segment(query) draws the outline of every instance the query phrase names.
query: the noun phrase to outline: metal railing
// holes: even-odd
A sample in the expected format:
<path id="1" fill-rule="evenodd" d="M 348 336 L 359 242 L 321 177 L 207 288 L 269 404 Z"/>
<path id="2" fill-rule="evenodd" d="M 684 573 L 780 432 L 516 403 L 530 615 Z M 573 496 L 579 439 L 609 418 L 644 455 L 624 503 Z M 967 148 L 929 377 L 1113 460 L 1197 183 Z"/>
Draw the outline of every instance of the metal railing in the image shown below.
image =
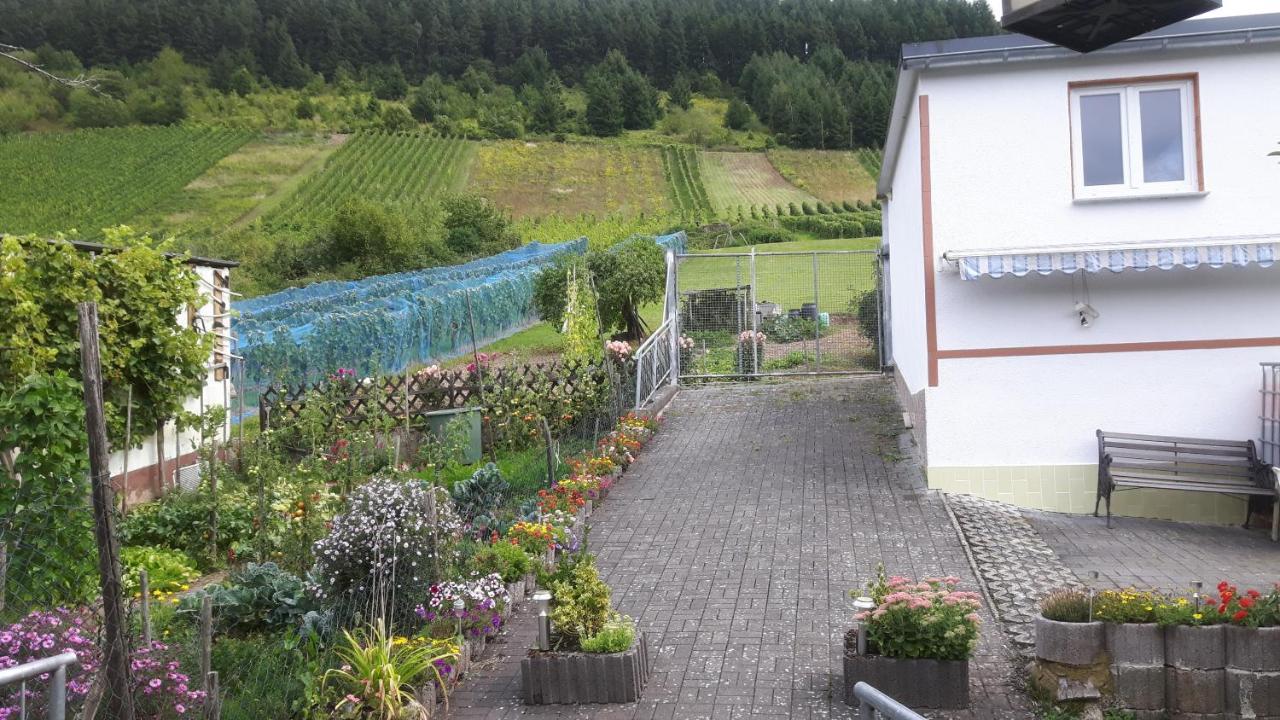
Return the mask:
<path id="1" fill-rule="evenodd" d="M 1261 363 L 1262 372 L 1260 428 L 1259 447 L 1261 459 L 1274 466 L 1280 466 L 1280 362 Z"/>
<path id="2" fill-rule="evenodd" d="M 677 370 L 671 350 L 675 324 L 671 319 L 667 319 L 641 344 L 634 354 L 635 364 L 635 408 L 639 409 L 648 402 L 661 387 L 675 381 Z"/>
<path id="3" fill-rule="evenodd" d="M 922 716 L 865 682 L 857 682 L 854 688 L 854 694 L 859 702 L 859 720 L 874 720 L 878 718 L 885 718 L 889 720 L 926 720 Z"/>
<path id="4" fill-rule="evenodd" d="M 68 651 L 58 655 L 0 670 L 0 686 L 5 686 L 15 683 L 20 683 L 18 720 L 24 720 L 28 717 L 27 708 L 27 681 L 47 674 L 51 674 L 48 690 L 46 717 L 50 720 L 65 720 L 66 706 L 67 667 L 79 661 L 76 653 Z"/>

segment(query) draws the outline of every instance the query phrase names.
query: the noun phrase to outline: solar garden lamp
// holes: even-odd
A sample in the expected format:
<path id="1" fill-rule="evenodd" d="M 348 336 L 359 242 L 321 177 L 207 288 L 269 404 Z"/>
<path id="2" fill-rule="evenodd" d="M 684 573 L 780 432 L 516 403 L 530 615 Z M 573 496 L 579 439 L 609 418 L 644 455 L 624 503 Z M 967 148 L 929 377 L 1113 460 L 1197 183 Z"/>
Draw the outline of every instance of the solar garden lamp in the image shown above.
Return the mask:
<path id="1" fill-rule="evenodd" d="M 550 627 L 549 604 L 553 595 L 547 590 L 541 589 L 534 592 L 533 599 L 538 605 L 538 649 L 544 651 L 550 650 Z"/>
<path id="2" fill-rule="evenodd" d="M 877 605 L 874 599 L 868 596 L 859 596 L 854 599 L 853 605 L 855 613 L 870 612 L 875 610 Z M 861 621 L 855 621 L 854 626 L 854 630 L 856 634 L 856 651 L 859 656 L 866 655 L 866 638 Z"/>
<path id="3" fill-rule="evenodd" d="M 1192 581 L 1193 597 L 1195 606 L 1195 610 L 1198 614 L 1200 611 L 1201 597 L 1201 592 L 1203 588 L 1203 581 Z"/>
<path id="4" fill-rule="evenodd" d="M 1099 573 L 1096 569 L 1090 572 L 1090 579 L 1088 591 L 1089 607 L 1089 621 L 1093 623 L 1094 605 L 1097 584 L 1099 577 Z"/>
<path id="5" fill-rule="evenodd" d="M 459 638 L 463 638 L 462 620 L 465 613 L 465 600 L 461 598 L 456 598 L 453 603 L 453 609 L 456 620 L 457 634 Z"/>

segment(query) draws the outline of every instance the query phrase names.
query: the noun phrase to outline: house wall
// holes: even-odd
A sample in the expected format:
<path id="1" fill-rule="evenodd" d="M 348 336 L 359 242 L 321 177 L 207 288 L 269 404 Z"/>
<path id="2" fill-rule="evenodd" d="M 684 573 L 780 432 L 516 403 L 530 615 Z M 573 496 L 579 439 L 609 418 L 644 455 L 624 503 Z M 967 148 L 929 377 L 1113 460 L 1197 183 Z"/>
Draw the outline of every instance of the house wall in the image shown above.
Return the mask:
<path id="1" fill-rule="evenodd" d="M 196 462 L 200 438 L 198 428 L 179 432 L 173 423 L 168 423 L 159 435 L 154 427 L 133 429 L 135 437 L 144 438 L 139 448 L 115 451 L 110 458 L 110 469 L 116 491 L 125 493 L 125 503 L 131 506 L 157 498 L 174 485 L 176 469 Z M 211 368 L 207 374 L 202 393 L 186 400 L 184 407 L 188 412 L 196 413 L 234 401 L 229 376 L 221 377 Z M 211 285 L 214 281 L 214 268 L 196 265 L 193 269 L 204 281 L 199 286 L 206 303 L 196 310 L 200 327 L 212 328 L 215 315 Z M 176 320 L 185 326 L 189 324 L 189 319 L 185 311 Z M 226 277 L 230 270 L 217 269 Z M 228 432 L 230 427 L 229 420 L 223 433 Z M 124 474 L 127 467 L 128 473 L 127 483 Z"/>
<path id="2" fill-rule="evenodd" d="M 1163 53 L 1159 58 L 1109 57 L 925 71 L 919 86 L 929 96 L 938 368 L 937 385 L 925 391 L 929 414 L 926 455 L 930 485 L 1035 507 L 1074 512 L 1093 511 L 1096 482 L 1096 430 L 1246 439 L 1256 437 L 1260 362 L 1280 357 L 1280 268 L 1229 268 L 1088 274 L 1088 300 L 1102 315 L 1088 328 L 1079 327 L 1072 305 L 1086 293 L 1080 275 L 987 278 L 966 282 L 937 259 L 948 250 L 1112 242 L 1150 242 L 1256 234 L 1280 234 L 1280 165 L 1268 154 L 1280 139 L 1273 120 L 1280 115 L 1280 87 L 1266 79 L 1280 76 L 1280 50 L 1264 49 Z M 1199 72 L 1205 196 L 1073 203 L 1067 84 L 1072 81 Z M 1209 494 L 1136 491 L 1116 495 L 1116 513 L 1238 523 L 1245 517 L 1243 500 Z M 1097 352 L 1117 343 L 1164 343 L 1206 340 L 1222 349 Z M 896 265 L 905 259 L 899 249 L 899 226 L 886 222 Z M 908 334 L 915 317 L 894 318 L 895 341 Z M 893 287 L 895 314 L 907 293 L 922 297 L 922 289 Z M 1046 346 L 1091 346 L 1091 352 L 1035 351 Z M 963 357 L 973 351 L 994 349 L 1008 357 Z M 904 146 L 902 171 L 920 151 Z M 906 385 L 915 388 L 921 375 L 903 370 Z M 905 197 L 894 178 L 895 203 Z"/>

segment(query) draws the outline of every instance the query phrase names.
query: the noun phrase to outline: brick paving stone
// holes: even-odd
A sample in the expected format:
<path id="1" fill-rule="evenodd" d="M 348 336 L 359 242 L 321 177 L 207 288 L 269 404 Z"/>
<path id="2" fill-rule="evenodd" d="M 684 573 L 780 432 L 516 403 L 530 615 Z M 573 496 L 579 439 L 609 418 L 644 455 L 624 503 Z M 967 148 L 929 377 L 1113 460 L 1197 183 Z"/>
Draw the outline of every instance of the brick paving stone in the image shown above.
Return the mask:
<path id="1" fill-rule="evenodd" d="M 1026 511 L 1024 515 L 1064 564 L 1082 579 L 1089 578 L 1092 571 L 1098 571 L 1100 586 L 1152 588 L 1173 592 L 1187 591 L 1193 581 L 1201 581 L 1207 589 L 1225 578 L 1242 587 L 1267 588 L 1280 579 L 1280 543 L 1271 542 L 1265 530 L 1133 518 L 1113 517 L 1113 527 L 1108 530 L 1103 519 L 1082 515 Z"/>
<path id="2" fill-rule="evenodd" d="M 882 378 L 844 378 L 684 388 L 669 408 L 664 427 L 591 518 L 590 545 L 619 610 L 634 617 L 649 637 L 655 672 L 641 702 L 625 705 L 527 707 L 520 700 L 519 660 L 535 638 L 531 603 L 520 609 L 451 702 L 459 717 L 611 718 L 689 720 L 696 718 L 851 718 L 855 714 L 841 701 L 842 639 L 852 612 L 847 591 L 868 580 L 882 561 L 890 574 L 961 577 L 966 587 L 977 587 L 965 550 L 940 495 L 927 490 L 907 439 L 890 383 Z M 934 718 L 985 720 L 1033 717 L 1014 666 L 1016 656 L 994 622 L 986 622 L 972 669 L 972 710 L 929 714 Z"/>

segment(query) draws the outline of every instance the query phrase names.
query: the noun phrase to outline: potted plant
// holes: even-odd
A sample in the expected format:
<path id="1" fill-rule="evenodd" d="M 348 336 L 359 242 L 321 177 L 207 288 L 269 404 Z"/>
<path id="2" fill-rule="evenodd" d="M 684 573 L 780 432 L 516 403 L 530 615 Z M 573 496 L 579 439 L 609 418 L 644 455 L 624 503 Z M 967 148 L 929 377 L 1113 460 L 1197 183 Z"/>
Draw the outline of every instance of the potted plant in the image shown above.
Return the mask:
<path id="1" fill-rule="evenodd" d="M 865 681 L 910 707 L 936 709 L 963 709 L 969 705 L 969 661 L 977 644 L 980 601 L 976 593 L 957 590 L 959 578 L 926 578 L 918 582 L 897 576 L 886 579 L 882 567 L 877 578 L 866 586 L 867 596 L 858 599 L 868 605 L 853 617 L 860 624 L 846 634 L 844 665 L 845 700 L 852 705 L 856 705 L 853 689 L 857 682 Z"/>
<path id="2" fill-rule="evenodd" d="M 526 704 L 621 703 L 638 701 L 651 669 L 645 636 L 637 630 L 631 618 L 617 614 L 611 609 L 609 588 L 600 578 L 592 556 L 583 553 L 568 557 L 548 580 L 551 602 L 549 617 L 550 631 L 547 649 L 532 648 L 520 666 Z"/>

